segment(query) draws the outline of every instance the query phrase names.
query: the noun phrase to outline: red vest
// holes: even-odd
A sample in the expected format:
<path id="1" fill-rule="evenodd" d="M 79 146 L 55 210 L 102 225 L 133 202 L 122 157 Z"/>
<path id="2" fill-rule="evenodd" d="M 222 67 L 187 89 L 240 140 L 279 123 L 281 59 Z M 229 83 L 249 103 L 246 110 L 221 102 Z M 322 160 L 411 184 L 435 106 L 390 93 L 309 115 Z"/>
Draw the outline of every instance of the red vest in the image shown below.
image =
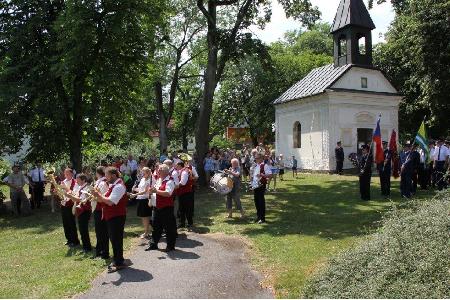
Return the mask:
<path id="1" fill-rule="evenodd" d="M 97 203 L 95 210 L 96 211 L 102 211 L 102 209 L 105 205 L 104 203 L 98 202 Z M 106 179 L 101 180 L 104 182 L 106 182 Z M 96 187 L 98 187 L 97 185 Z"/>
<path id="2" fill-rule="evenodd" d="M 117 204 L 110 206 L 106 204 L 105 203 L 102 209 L 102 219 L 107 221 L 115 217 L 121 216 L 125 216 L 127 212 L 126 208 L 128 200 L 128 196 L 126 192 L 124 194 Z M 108 190 L 104 196 L 108 198 L 111 194 L 115 186 L 121 184 L 119 185 L 124 185 L 123 181 L 119 180 L 116 184 L 112 184 L 110 185 Z"/>
<path id="3" fill-rule="evenodd" d="M 185 185 L 181 185 L 181 181 L 179 187 L 177 190 L 177 195 L 181 195 L 192 192 L 194 180 L 193 181 L 192 176 L 189 176 L 187 183 Z M 181 170 L 180 175 L 180 182 L 181 180 L 181 176 L 182 172 L 186 170 L 189 174 L 189 171 L 192 171 L 192 167 L 190 166 Z"/>
<path id="4" fill-rule="evenodd" d="M 75 204 L 74 203 L 70 198 L 68 201 L 67 200 L 63 206 L 67 207 L 71 207 Z M 70 191 L 73 191 L 73 189 L 76 183 L 76 180 L 72 178 L 71 180 Z"/>
<path id="5" fill-rule="evenodd" d="M 264 169 L 265 163 L 261 163 L 260 166 L 260 173 L 261 175 L 265 175 L 265 171 Z M 261 176 L 260 180 L 261 184 L 266 185 L 267 181 L 267 179 L 266 178 Z"/>
<path id="6" fill-rule="evenodd" d="M 78 216 L 82 214 L 83 212 L 87 211 L 91 211 L 91 205 L 90 201 L 86 201 L 88 202 L 78 204 L 80 205 L 78 206 L 80 207 L 76 207 L 76 216 Z M 88 185 L 86 184 L 79 190 L 78 197 L 81 197 L 82 193 L 81 191 Z"/>
<path id="7" fill-rule="evenodd" d="M 174 203 L 173 196 L 168 197 L 164 197 L 157 194 L 156 195 L 156 208 L 159 209 L 166 207 L 173 207 L 174 205 Z M 168 180 L 164 180 L 158 190 L 163 191 L 165 191 L 166 187 L 166 182 L 167 184 Z"/>

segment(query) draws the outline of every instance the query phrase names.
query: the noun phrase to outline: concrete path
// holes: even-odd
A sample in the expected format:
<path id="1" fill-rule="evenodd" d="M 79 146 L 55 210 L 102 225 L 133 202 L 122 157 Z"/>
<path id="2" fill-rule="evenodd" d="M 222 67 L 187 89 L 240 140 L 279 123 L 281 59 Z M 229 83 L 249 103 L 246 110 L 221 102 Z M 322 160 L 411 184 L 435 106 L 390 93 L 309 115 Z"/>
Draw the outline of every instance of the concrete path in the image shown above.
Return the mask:
<path id="1" fill-rule="evenodd" d="M 177 250 L 168 254 L 160 251 L 144 251 L 146 244 L 140 244 L 128 255 L 130 267 L 113 274 L 102 273 L 94 282 L 90 291 L 78 296 L 78 298 L 273 298 L 273 294 L 268 289 L 263 289 L 260 285 L 261 278 L 259 274 L 251 270 L 245 257 L 246 245 L 240 239 L 223 235 L 202 235 L 194 233 L 180 234 L 176 246 Z M 159 247 L 163 249 L 166 244 L 160 243 Z"/>

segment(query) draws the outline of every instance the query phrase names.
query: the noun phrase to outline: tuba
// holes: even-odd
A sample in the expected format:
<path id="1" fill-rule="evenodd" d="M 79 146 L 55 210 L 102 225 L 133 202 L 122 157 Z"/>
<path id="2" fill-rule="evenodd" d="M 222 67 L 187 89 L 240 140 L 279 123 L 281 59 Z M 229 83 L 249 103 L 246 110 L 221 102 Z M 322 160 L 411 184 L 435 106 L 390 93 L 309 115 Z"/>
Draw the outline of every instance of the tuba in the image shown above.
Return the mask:
<path id="1" fill-rule="evenodd" d="M 54 174 L 56 172 L 52 169 L 51 169 L 44 171 L 44 177 L 53 185 L 55 193 L 62 201 L 64 198 L 65 191 L 62 188 L 56 181 Z"/>

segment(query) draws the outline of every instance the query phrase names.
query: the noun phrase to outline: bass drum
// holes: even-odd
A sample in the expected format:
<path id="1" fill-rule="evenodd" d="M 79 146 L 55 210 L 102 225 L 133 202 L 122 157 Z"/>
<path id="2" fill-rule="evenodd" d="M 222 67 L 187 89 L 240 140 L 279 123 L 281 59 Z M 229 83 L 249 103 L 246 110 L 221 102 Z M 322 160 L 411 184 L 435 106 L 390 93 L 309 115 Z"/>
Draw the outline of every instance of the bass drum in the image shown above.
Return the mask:
<path id="1" fill-rule="evenodd" d="M 222 195 L 226 195 L 226 194 L 230 193 L 233 187 L 233 183 L 232 179 L 227 176 L 226 174 L 220 173 L 216 173 L 211 179 L 210 185 L 213 190 L 218 193 Z"/>

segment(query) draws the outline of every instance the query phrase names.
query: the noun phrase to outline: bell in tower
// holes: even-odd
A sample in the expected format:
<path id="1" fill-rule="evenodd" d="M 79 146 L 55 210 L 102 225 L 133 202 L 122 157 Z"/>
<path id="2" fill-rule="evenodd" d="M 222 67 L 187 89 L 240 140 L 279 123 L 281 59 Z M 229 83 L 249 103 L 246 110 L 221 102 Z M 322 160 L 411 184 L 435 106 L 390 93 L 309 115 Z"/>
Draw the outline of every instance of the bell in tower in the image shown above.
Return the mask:
<path id="1" fill-rule="evenodd" d="M 375 26 L 365 5 L 362 0 L 341 0 L 333 24 L 331 31 L 334 42 L 334 66 L 337 67 L 348 64 L 352 64 L 367 67 L 372 67 L 372 39 L 371 32 Z"/>

